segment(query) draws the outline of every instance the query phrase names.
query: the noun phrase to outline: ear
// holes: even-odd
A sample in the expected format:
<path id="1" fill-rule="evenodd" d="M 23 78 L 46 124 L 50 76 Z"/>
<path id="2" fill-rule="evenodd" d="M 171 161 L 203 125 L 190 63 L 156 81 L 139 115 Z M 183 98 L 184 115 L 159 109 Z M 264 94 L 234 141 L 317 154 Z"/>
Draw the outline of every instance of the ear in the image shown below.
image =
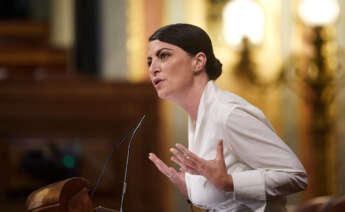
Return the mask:
<path id="1" fill-rule="evenodd" d="M 204 70 L 206 65 L 207 59 L 207 58 L 204 52 L 199 52 L 194 56 L 193 61 L 193 71 L 194 73 L 198 73 L 203 70 Z"/>

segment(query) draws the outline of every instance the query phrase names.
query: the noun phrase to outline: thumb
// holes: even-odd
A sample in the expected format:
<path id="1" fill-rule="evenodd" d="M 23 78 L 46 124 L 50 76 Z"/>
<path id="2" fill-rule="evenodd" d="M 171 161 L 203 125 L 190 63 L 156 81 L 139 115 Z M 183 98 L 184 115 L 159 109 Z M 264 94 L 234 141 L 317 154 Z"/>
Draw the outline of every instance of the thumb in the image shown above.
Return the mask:
<path id="1" fill-rule="evenodd" d="M 219 140 L 218 144 L 217 145 L 217 154 L 216 159 L 223 161 L 224 161 L 223 145 L 223 140 Z"/>

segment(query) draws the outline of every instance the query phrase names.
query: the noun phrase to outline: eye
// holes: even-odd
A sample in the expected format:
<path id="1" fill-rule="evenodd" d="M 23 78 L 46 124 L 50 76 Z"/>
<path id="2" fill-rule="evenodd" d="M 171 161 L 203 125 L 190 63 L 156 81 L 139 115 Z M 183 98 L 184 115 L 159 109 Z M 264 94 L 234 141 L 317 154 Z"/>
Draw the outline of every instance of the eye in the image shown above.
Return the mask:
<path id="1" fill-rule="evenodd" d="M 170 54 L 166 52 L 163 52 L 159 55 L 160 59 L 165 59 L 169 57 L 170 55 Z"/>
<path id="2" fill-rule="evenodd" d="M 152 60 L 148 60 L 147 63 L 149 68 L 151 66 L 152 62 Z"/>

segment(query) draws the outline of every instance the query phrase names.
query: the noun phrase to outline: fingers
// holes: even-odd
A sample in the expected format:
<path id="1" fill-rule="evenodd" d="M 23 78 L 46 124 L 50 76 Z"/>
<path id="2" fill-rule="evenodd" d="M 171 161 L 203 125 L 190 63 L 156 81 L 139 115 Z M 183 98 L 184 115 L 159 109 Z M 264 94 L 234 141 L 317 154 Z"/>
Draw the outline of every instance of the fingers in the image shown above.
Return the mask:
<path id="1" fill-rule="evenodd" d="M 165 173 L 168 169 L 168 166 L 155 155 L 156 154 L 150 153 L 149 156 L 149 158 L 161 172 L 165 174 Z"/>
<path id="2" fill-rule="evenodd" d="M 186 159 L 189 160 L 193 161 L 194 163 L 198 163 L 200 160 L 200 158 L 190 151 L 183 145 L 181 144 L 176 144 L 176 147 L 181 151 L 184 153 Z"/>
<path id="3" fill-rule="evenodd" d="M 173 178 L 172 177 L 177 175 L 177 173 L 175 169 L 171 167 L 169 167 L 153 153 L 150 153 L 149 156 L 149 158 L 155 165 L 159 170 L 159 171 L 165 175 L 169 178 Z"/>
<path id="4" fill-rule="evenodd" d="M 218 144 L 217 145 L 217 154 L 216 159 L 223 161 L 224 161 L 223 145 L 223 140 L 219 140 Z"/>
<path id="5" fill-rule="evenodd" d="M 186 166 L 193 167 L 196 165 L 195 162 L 193 162 L 189 156 L 181 153 L 181 152 L 174 148 L 172 148 L 171 147 L 170 152 L 174 154 L 174 157 L 171 159 L 175 159 L 173 161 L 182 167 L 185 168 Z"/>
<path id="6" fill-rule="evenodd" d="M 181 168 L 180 171 L 185 172 L 196 175 L 201 175 L 203 165 L 206 161 L 201 158 L 200 158 L 190 151 L 187 148 L 180 144 L 175 144 L 178 149 L 171 148 L 171 152 L 176 156 L 172 158 L 174 162 L 178 164 Z"/>

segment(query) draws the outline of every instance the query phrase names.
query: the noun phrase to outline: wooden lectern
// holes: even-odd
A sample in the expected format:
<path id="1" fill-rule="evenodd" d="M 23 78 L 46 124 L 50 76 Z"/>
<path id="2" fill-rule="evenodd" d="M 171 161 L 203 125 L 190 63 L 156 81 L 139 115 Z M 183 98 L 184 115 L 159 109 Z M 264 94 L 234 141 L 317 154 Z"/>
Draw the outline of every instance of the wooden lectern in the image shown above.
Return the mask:
<path id="1" fill-rule="evenodd" d="M 93 204 L 89 194 L 90 188 L 91 190 L 91 185 L 87 179 L 80 177 L 74 177 L 52 184 L 48 185 L 32 192 L 28 197 L 26 202 L 27 210 L 29 212 L 118 212 L 118 211 L 100 206 L 93 208 Z"/>

